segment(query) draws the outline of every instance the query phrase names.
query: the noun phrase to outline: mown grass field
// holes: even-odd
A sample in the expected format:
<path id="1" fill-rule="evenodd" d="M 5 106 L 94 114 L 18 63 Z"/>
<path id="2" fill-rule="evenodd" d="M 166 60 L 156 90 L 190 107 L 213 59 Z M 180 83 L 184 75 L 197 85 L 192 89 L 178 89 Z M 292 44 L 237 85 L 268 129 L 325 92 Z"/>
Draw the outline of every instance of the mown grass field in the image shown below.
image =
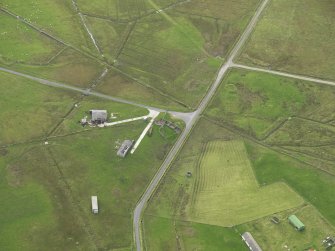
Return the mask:
<path id="1" fill-rule="evenodd" d="M 201 119 L 196 126 L 192 134 L 168 172 L 162 183 L 150 201 L 144 217 L 144 236 L 148 250 L 155 250 L 160 247 L 167 246 L 166 250 L 175 250 L 178 245 L 186 249 L 197 246 L 202 250 L 214 249 L 224 247 L 228 250 L 247 250 L 240 238 L 238 231 L 227 227 L 261 218 L 267 215 L 301 205 L 303 199 L 290 188 L 282 182 L 273 182 L 259 185 L 255 177 L 245 149 L 240 137 L 206 119 Z M 217 232 L 217 237 L 222 235 L 220 241 L 206 242 L 207 237 L 201 234 L 197 242 L 197 233 L 202 231 L 198 227 L 209 233 Z M 178 242 L 167 243 L 169 239 L 177 240 L 178 235 Z M 226 165 L 228 159 L 233 169 Z M 187 172 L 191 172 L 193 177 L 187 177 Z M 199 224 L 195 222 L 207 222 L 207 224 Z M 206 151 L 206 146 L 213 151 Z"/>
<path id="2" fill-rule="evenodd" d="M 191 214 L 190 219 L 203 223 L 214 225 L 227 226 L 232 226 L 278 212 L 299 206 L 303 203 L 303 199 L 300 197 L 284 183 L 276 183 L 260 188 L 254 176 L 244 145 L 243 141 L 215 141 L 207 143 L 197 164 L 198 168 L 196 175 L 196 181 L 194 185 L 194 191 L 192 198 Z"/>
<path id="3" fill-rule="evenodd" d="M 335 79 L 335 74 L 333 68 L 335 61 L 334 43 L 335 35 L 335 29 L 334 25 L 335 19 L 334 14 L 334 2 L 329 0 L 325 1 L 309 0 L 302 2 L 299 0 L 275 0 L 270 2 L 268 7 L 245 48 L 238 61 L 244 63 L 269 68 L 329 79 Z"/>
<path id="4" fill-rule="evenodd" d="M 162 217 L 170 220 L 173 227 L 170 237 L 177 232 L 181 244 L 187 238 L 188 233 L 183 232 L 176 222 L 180 220 L 192 221 L 190 206 L 193 200 L 193 193 L 198 173 L 196 168 L 200 157 L 204 154 L 206 148 L 204 146 L 210 142 L 240 140 L 244 138 L 246 142 L 247 155 L 250 159 L 254 177 L 258 182 L 261 190 L 281 184 L 288 186 L 290 191 L 302 197 L 308 207 L 298 207 L 293 210 L 310 228 L 301 236 L 293 230 L 292 236 L 288 231 L 292 229 L 290 225 L 280 226 L 277 230 L 269 220 L 275 212 L 269 212 L 269 215 L 238 226 L 239 232 L 250 231 L 263 248 L 269 250 L 278 250 L 286 245 L 293 250 L 297 248 L 320 247 L 320 241 L 327 235 L 332 235 L 334 223 L 332 192 L 334 188 L 334 167 L 332 138 L 332 124 L 334 113 L 332 102 L 334 95 L 334 88 L 269 75 L 237 70 L 232 70 L 219 88 L 216 96 L 206 110 L 204 118 L 200 120 L 153 197 L 146 211 L 147 217 Z M 213 203 L 219 201 L 213 193 L 209 193 L 204 189 L 205 193 L 200 205 L 205 208 L 214 207 L 218 204 L 220 209 L 227 203 Z M 148 230 L 152 226 L 145 222 L 145 233 L 150 232 L 147 245 L 151 247 L 164 244 L 164 240 Z M 221 154 L 225 151 L 218 151 L 217 161 L 222 169 L 226 154 Z M 208 164 L 202 177 L 215 176 L 208 175 L 215 165 Z M 276 215 L 283 220 L 293 211 L 286 210 Z M 249 127 L 242 127 L 238 122 L 241 118 L 248 121 Z M 251 117 L 258 118 L 263 127 L 258 129 Z M 216 183 L 214 179 L 209 182 L 199 184 L 207 184 L 214 191 Z M 214 225 L 218 222 L 222 214 L 217 214 L 216 218 L 212 219 Z M 241 217 L 232 211 L 230 220 Z M 271 194 L 287 195 L 281 189 Z M 159 220 L 150 219 L 151 224 L 159 224 Z M 219 171 L 214 171 L 216 179 L 220 180 Z M 186 178 L 187 171 L 193 174 L 191 178 Z M 243 205 L 250 209 L 252 201 Z M 204 216 L 211 210 L 204 210 Z M 229 195 L 234 195 L 235 188 Z M 188 231 L 195 231 L 193 226 Z M 247 200 L 251 200 L 251 196 L 247 196 Z M 221 201 L 230 201 L 229 198 Z M 197 205 L 196 199 L 193 205 Z M 263 206 L 262 202 L 258 203 Z"/>
<path id="5" fill-rule="evenodd" d="M 325 171 L 334 174 L 335 172 L 333 161 L 334 145 L 334 127 L 333 123 L 335 112 L 333 104 L 335 97 L 335 87 L 322 85 L 314 83 L 284 78 L 263 73 L 259 73 L 242 70 L 233 69 L 223 81 L 216 94 L 205 112 L 205 116 L 214 122 L 227 127 L 237 133 L 261 142 L 278 150 Z"/>

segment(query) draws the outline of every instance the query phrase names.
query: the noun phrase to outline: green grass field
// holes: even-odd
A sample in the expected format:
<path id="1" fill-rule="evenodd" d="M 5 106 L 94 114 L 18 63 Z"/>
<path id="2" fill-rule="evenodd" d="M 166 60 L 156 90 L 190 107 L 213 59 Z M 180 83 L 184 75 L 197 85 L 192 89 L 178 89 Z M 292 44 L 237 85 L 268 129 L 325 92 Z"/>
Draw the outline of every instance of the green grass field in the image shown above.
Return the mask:
<path id="1" fill-rule="evenodd" d="M 37 77 L 72 85 L 85 88 L 90 86 L 101 74 L 105 68 L 101 64 L 96 62 L 89 58 L 73 50 L 74 49 L 67 48 L 59 53 L 52 56 L 50 61 L 45 64 L 40 65 L 24 64 L 14 64 L 10 65 L 6 64 L 2 65 L 6 68 L 8 68 Z"/>
<path id="2" fill-rule="evenodd" d="M 193 107 L 197 104 L 208 88 L 211 79 L 219 67 L 220 63 L 212 65 L 207 63 L 209 57 L 203 49 L 204 41 L 200 32 L 186 19 L 182 17 L 172 17 L 167 14 L 150 16 L 137 23 L 118 59 L 118 68 L 137 79 L 141 82 L 149 85 L 165 93 L 182 102 L 188 106 Z"/>
<path id="3" fill-rule="evenodd" d="M 217 56 L 225 58 L 243 29 L 246 25 L 251 17 L 253 12 L 261 1 L 257 0 L 245 1 L 246 0 L 229 1 L 213 0 L 209 2 L 202 0 L 193 0 L 193 1 L 182 4 L 176 7 L 176 13 L 181 14 L 189 19 L 192 23 L 201 33 L 205 41 L 204 48 L 211 56 Z"/>
<path id="4" fill-rule="evenodd" d="M 7 148 L 0 156 L 0 169 L 1 177 L 0 182 L 1 198 L 3 199 L 0 220 L 0 244 L 2 249 L 7 250 L 37 250 L 47 248 L 53 250 L 73 250 L 91 246 L 88 240 L 89 239 L 77 217 L 77 211 L 73 206 L 64 192 L 60 176 L 56 168 L 50 160 L 47 151 L 40 145 L 26 145 Z"/>
<path id="5" fill-rule="evenodd" d="M 334 87 L 263 73 L 232 68 L 228 71 L 212 100 L 199 119 L 149 201 L 142 218 L 144 250 L 210 250 L 244 251 L 249 250 L 239 235 L 245 231 L 250 231 L 264 250 L 304 250 L 311 248 L 322 250 L 322 239 L 335 234 L 335 178 L 335 129 Z M 2 72 L 0 76 L 0 103 L 2 120 L 0 127 L 0 250 L 10 251 L 61 250 L 95 250 L 130 251 L 135 249 L 132 223 L 135 206 L 177 139 L 178 134 L 166 127 L 153 126 L 152 133 L 145 136 L 136 152 L 122 159 L 116 156 L 117 149 L 125 139 L 136 140 L 149 122 L 142 120 L 105 128 L 81 126 L 79 122 L 92 109 L 106 109 L 118 117 L 110 122 L 149 114 L 146 109 L 42 85 L 24 78 Z M 213 82 L 219 69 L 262 0 L 194 0 L 190 1 L 178 0 L 2 0 L 0 4 L 0 66 L 12 70 L 94 91 L 167 110 L 190 112 L 195 110 Z M 244 64 L 335 80 L 334 27 L 333 2 L 327 1 L 271 0 L 236 61 Z M 304 232 L 297 232 L 286 220 L 293 212 L 307 225 Z M 92 215 L 90 198 L 93 194 L 99 197 L 99 215 Z M 156 119 L 166 118 L 184 129 L 184 123 L 162 112 Z M 282 221 L 277 226 L 269 221 L 275 215 Z M 107 68 L 108 72 L 103 78 L 99 78 Z"/>
<path id="6" fill-rule="evenodd" d="M 306 0 L 302 6 L 300 0 L 273 0 L 270 3 L 264 15 L 258 24 L 255 31 L 251 37 L 249 42 L 246 46 L 238 61 L 242 63 L 250 64 L 280 70 L 329 79 L 335 79 L 335 74 L 333 68 L 335 61 L 334 43 L 335 35 L 335 28 L 334 26 L 335 18 L 333 14 L 334 3 L 331 1 Z"/>
<path id="7" fill-rule="evenodd" d="M 63 0 L 58 1 L 48 0 L 29 0 L 23 2 L 19 0 L 3 0 L 1 4 L 5 8 L 13 13 L 22 17 L 35 25 L 39 28 L 60 39 L 68 42 L 76 47 L 87 51 L 92 50 L 94 53 L 95 48 L 84 28 L 80 22 L 80 18 L 76 15 L 75 10 L 71 2 Z"/>
<path id="8" fill-rule="evenodd" d="M 239 136 L 205 119 L 201 119 L 196 126 L 192 134 L 170 168 L 160 186 L 150 201 L 145 213 L 144 234 L 148 250 L 156 250 L 167 245 L 166 250 L 175 250 L 178 243 L 167 243 L 171 239 L 176 240 L 176 234 L 186 251 L 197 246 L 200 250 L 213 249 L 226 246 L 226 250 L 247 250 L 244 242 L 238 243 L 239 235 L 232 229 L 223 227 L 250 221 L 284 210 L 301 205 L 303 199 L 288 186 L 280 180 L 266 184 L 262 183 L 259 185 L 253 173 L 252 167 L 243 143 Z M 223 234 L 220 240 L 206 242 L 206 239 L 211 240 L 209 236 L 205 236 L 202 234 L 217 232 L 219 237 L 223 230 Z M 186 176 L 187 172 L 193 173 L 191 179 Z M 208 224 L 201 224 L 195 222 L 205 222 Z M 202 232 L 198 237 L 197 232 Z M 231 165 L 234 169 L 228 169 Z M 226 164 L 229 159 L 229 165 Z"/>
<path id="9" fill-rule="evenodd" d="M 1 125 L 0 139 L 1 147 L 0 151 L 1 197 L 5 200 L 0 218 L 0 246 L 6 250 L 35 250 L 44 249 L 50 245 L 52 250 L 94 250 L 95 248 L 129 250 L 132 245 L 132 236 L 131 213 L 137 201 L 163 160 L 178 135 L 174 134 L 164 139 L 158 132 L 158 127 L 154 127 L 151 137 L 145 137 L 138 149 L 133 155 L 123 159 L 116 156 L 116 147 L 125 139 L 137 139 L 148 122 L 139 121 L 108 128 L 83 128 L 78 122 L 91 109 L 107 109 L 109 113 L 116 114 L 118 120 L 147 115 L 149 110 L 90 97 L 83 97 L 79 94 L 41 85 L 29 80 L 1 72 L 1 93 L 3 97 L 0 102 L 2 108 L 1 115 L 6 118 Z M 99 216 L 92 216 L 89 197 L 94 194 L 99 196 L 100 212 Z M 48 145 L 43 144 L 48 136 Z M 15 144 L 4 148 L 8 144 Z"/>
<path id="10" fill-rule="evenodd" d="M 91 250 L 95 248 L 119 249 L 124 248 L 130 249 L 132 245 L 132 232 L 131 213 L 137 201 L 169 150 L 175 138 L 163 139 L 155 128 L 151 137 L 146 137 L 133 155 L 123 159 L 117 158 L 115 146 L 124 139 L 136 139 L 145 127 L 145 122 L 139 122 L 106 129 L 98 129 L 67 136 L 50 139 L 47 146 L 41 143 L 12 147 L 1 150 L 0 163 L 0 169 L 3 177 L 0 182 L 2 198 L 6 200 L 4 209 L 0 219 L 1 225 L 0 230 L 1 234 L 0 245 L 8 250 L 36 250 L 51 245 L 53 250 Z M 96 217 L 90 212 L 90 196 L 94 194 L 99 196 L 100 213 Z M 15 209 L 7 211 L 14 205 Z"/>
<path id="11" fill-rule="evenodd" d="M 334 119 L 334 107 L 330 105 L 335 98 L 335 88 L 328 86 L 322 86 L 313 83 L 275 76 L 269 74 L 233 69 L 223 81 L 216 95 L 212 100 L 205 113 L 210 118 L 221 123 L 227 124 L 258 139 L 265 138 L 275 131 L 287 120 L 291 117 L 296 116 L 307 119 L 303 124 L 309 123 L 308 120 L 316 121 L 327 125 Z"/>
<path id="12" fill-rule="evenodd" d="M 140 103 L 150 105 L 155 107 L 168 108 L 172 110 L 185 111 L 187 110 L 187 108 L 173 100 L 165 96 L 146 86 L 141 84 L 134 80 L 129 76 L 125 76 L 117 71 L 115 70 L 110 70 L 106 76 L 97 87 L 96 90 L 102 93 L 115 96 L 120 97 Z"/>
<path id="13" fill-rule="evenodd" d="M 247 150 L 254 168 L 255 174 L 260 184 L 265 185 L 280 181 L 284 181 L 303 197 L 306 201 L 310 203 L 333 225 L 335 224 L 335 215 L 332 209 L 335 205 L 335 201 L 332 196 L 335 185 L 335 180 L 333 175 L 327 173 L 315 166 L 307 165 L 304 163 L 299 162 L 285 155 L 278 154 L 278 152 L 249 143 L 247 145 Z"/>
<path id="14" fill-rule="evenodd" d="M 94 16 L 100 16 L 105 18 L 109 18 L 113 20 L 120 21 L 130 21 L 138 19 L 140 17 L 153 12 L 158 8 L 162 8 L 170 5 L 176 3 L 180 2 L 180 0 L 158 0 L 150 1 L 134 0 L 126 1 L 110 0 L 112 1 L 104 0 L 96 0 L 90 1 L 78 0 L 78 4 L 82 11 L 87 14 Z"/>
<path id="15" fill-rule="evenodd" d="M 206 5 L 206 16 L 201 16 L 196 13 L 204 7 L 201 1 L 194 2 L 194 13 L 190 12 L 189 4 L 172 1 L 112 1 L 90 2 L 78 1 L 78 7 L 84 14 L 84 18 L 96 41 L 104 58 L 99 55 L 74 8 L 70 2 L 62 1 L 55 2 L 49 1 L 30 1 L 20 4 L 16 1 L 4 1 L 3 6 L 10 11 L 21 16 L 38 27 L 70 44 L 73 48 L 61 47 L 57 50 L 51 52 L 47 44 L 36 45 L 31 55 L 21 55 L 20 51 L 26 51 L 23 47 L 14 54 L 4 55 L 2 64 L 10 68 L 37 76 L 78 86 L 86 87 L 96 79 L 103 70 L 101 60 L 105 59 L 105 63 L 112 64 L 122 73 L 112 70 L 100 87 L 103 92 L 114 96 L 131 99 L 139 102 L 180 111 L 194 109 L 203 97 L 225 57 L 246 25 L 258 3 L 256 0 L 250 1 L 240 0 L 233 3 L 220 3 L 221 12 L 217 12 L 217 2 Z M 43 36 L 29 27 L 19 23 L 32 36 Z M 8 25 L 8 29 L 14 34 L 10 37 L 19 41 L 23 39 L 11 29 L 15 25 Z M 37 54 L 39 57 L 32 62 L 27 60 Z M 156 13 L 157 9 L 171 6 L 164 11 Z M 8 19 L 12 18 L 11 22 L 19 22 L 5 13 Z M 8 56 L 14 64 L 4 61 Z M 42 60 L 41 55 L 50 51 Z M 35 6 L 33 10 L 26 6 Z M 20 63 L 21 57 L 26 61 Z M 13 45 L 8 44 L 4 49 Z"/>
<path id="16" fill-rule="evenodd" d="M 263 187 L 259 186 L 254 176 L 243 142 L 239 141 L 214 141 L 208 143 L 204 148 L 198 163 L 198 167 L 194 191 L 192 197 L 191 214 L 189 218 L 193 221 L 214 225 L 227 226 L 232 226 L 291 208 L 294 208 L 303 203 L 303 199 L 296 194 L 285 183 L 278 183 Z"/>
<path id="17" fill-rule="evenodd" d="M 43 63 L 47 61 L 55 54 L 63 48 L 54 41 L 37 33 L 26 26 L 19 21 L 10 16 L 1 13 L 0 17 L 0 21 L 2 25 L 1 36 L 0 62 L 11 63 L 17 62 L 28 63 Z"/>
<path id="18" fill-rule="evenodd" d="M 280 221 L 278 225 L 271 222 L 272 215 L 237 227 L 240 232 L 248 231 L 251 232 L 263 250 L 283 250 L 287 249 L 294 250 L 304 250 L 310 248 L 314 248 L 318 250 L 323 250 L 322 240 L 326 237 L 330 235 L 335 231 L 334 227 L 325 220 L 316 209 L 309 205 L 300 208 L 283 212 L 275 215 Z M 305 224 L 306 228 L 304 232 L 299 232 L 294 229 L 287 219 L 291 214 L 294 214 Z"/>
<path id="19" fill-rule="evenodd" d="M 237 231 L 232 228 L 228 228 L 191 222 L 174 220 L 172 219 L 158 217 L 149 215 L 145 215 L 144 220 L 145 246 L 146 250 L 196 250 L 203 251 L 207 250 L 216 251 L 225 250 L 244 251 L 248 250 Z"/>
<path id="20" fill-rule="evenodd" d="M 298 118 L 293 118 L 288 121 L 276 131 L 267 138 L 266 141 L 267 142 L 274 145 L 295 146 L 303 146 L 307 147 L 320 146 L 327 146 L 332 145 L 334 141 L 335 131 L 335 127 L 331 125 L 320 123 L 315 121 L 306 120 Z"/>
<path id="21" fill-rule="evenodd" d="M 46 137 L 53 127 L 53 125 L 58 123 L 67 112 L 74 104 L 75 100 L 79 98 L 78 94 L 55 89 L 37 84 L 32 81 L 5 73 L 0 73 L 0 77 L 1 81 L 0 90 L 1 95 L 0 104 L 2 108 L 0 111 L 1 116 L 4 118 L 0 126 L 0 145 L 16 143 L 37 139 L 41 140 Z"/>
<path id="22" fill-rule="evenodd" d="M 166 141 L 154 129 L 153 136 L 145 138 L 136 152 L 125 159 L 121 159 L 117 157 L 115 148 L 117 142 L 121 142 L 125 139 L 137 139 L 140 134 L 147 124 L 139 120 L 139 122 L 116 127 L 79 134 L 72 137 L 68 137 L 57 139 L 50 143 L 52 153 L 71 188 L 72 192 L 82 211 L 82 216 L 86 219 L 97 237 L 96 241 L 100 248 L 115 248 L 132 246 L 132 230 L 131 215 L 137 201 L 159 166 L 175 138 L 172 138 Z M 89 206 L 89 196 L 96 193 L 100 199 L 100 214 L 96 217 L 92 216 Z"/>
<path id="23" fill-rule="evenodd" d="M 114 64 L 117 68 L 144 86 L 150 87 L 143 90 L 146 96 L 151 96 L 151 92 L 155 93 L 156 99 L 161 99 L 161 94 L 167 95 L 170 100 L 164 98 L 165 105 L 171 107 L 170 103 L 182 103 L 181 109 L 194 109 L 204 95 L 225 57 L 250 18 L 259 1 L 253 1 L 241 1 L 221 4 L 222 12 L 218 13 L 215 9 L 218 3 L 211 3 L 206 7 L 208 12 L 206 16 L 197 15 L 184 10 L 189 9 L 189 3 L 180 3 L 162 12 L 156 14 L 154 10 L 178 1 L 135 1 L 122 3 L 118 1 L 107 2 L 103 1 L 97 3 L 93 2 L 87 3 L 79 0 L 79 5 L 88 16 L 87 20 L 107 61 Z M 137 92 L 139 87 L 135 85 L 128 85 L 118 93 L 124 97 L 129 97 L 128 92 Z M 113 82 L 113 89 L 101 86 L 108 94 L 115 94 L 114 89 L 120 90 L 119 86 L 123 86 L 121 82 Z M 193 7 L 195 11 L 203 7 L 201 2 L 196 1 Z M 112 82 L 108 78 L 105 82 Z M 135 19 L 135 22 L 128 22 Z M 156 102 L 148 99 L 152 103 Z"/>

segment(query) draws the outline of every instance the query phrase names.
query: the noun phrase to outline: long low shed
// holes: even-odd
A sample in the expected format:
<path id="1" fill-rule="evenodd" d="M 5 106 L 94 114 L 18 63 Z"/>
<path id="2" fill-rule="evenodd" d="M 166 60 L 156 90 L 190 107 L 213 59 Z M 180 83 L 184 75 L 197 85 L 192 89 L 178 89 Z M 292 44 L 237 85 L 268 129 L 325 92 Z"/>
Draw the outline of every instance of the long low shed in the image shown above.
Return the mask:
<path id="1" fill-rule="evenodd" d="M 251 251 L 262 251 L 262 250 L 258 244 L 249 232 L 246 232 L 242 234 L 242 238 L 247 245 Z"/>
<path id="2" fill-rule="evenodd" d="M 288 217 L 289 222 L 297 229 L 295 230 L 302 231 L 305 229 L 305 226 L 296 215 L 292 215 Z"/>

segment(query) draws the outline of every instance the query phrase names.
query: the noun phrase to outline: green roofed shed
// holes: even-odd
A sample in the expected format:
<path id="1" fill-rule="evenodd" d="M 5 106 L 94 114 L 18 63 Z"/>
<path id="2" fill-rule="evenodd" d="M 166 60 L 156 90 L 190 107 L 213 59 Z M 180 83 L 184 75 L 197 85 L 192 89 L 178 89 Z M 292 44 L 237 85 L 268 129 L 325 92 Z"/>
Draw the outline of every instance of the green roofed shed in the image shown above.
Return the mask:
<path id="1" fill-rule="evenodd" d="M 292 215 L 288 217 L 289 222 L 299 231 L 303 231 L 305 229 L 305 225 L 296 217 L 298 216 Z"/>

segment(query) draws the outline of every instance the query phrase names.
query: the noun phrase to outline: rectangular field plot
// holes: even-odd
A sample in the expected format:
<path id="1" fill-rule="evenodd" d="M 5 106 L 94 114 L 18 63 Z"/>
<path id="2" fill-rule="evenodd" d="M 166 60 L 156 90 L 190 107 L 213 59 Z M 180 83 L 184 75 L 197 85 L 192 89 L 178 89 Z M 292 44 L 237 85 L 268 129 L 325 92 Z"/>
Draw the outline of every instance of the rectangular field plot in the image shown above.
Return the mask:
<path id="1" fill-rule="evenodd" d="M 239 61 L 245 63 L 269 68 L 314 76 L 322 78 L 335 79 L 334 65 L 335 61 L 335 28 L 334 1 L 329 1 L 308 0 L 304 1 L 298 0 L 275 0 L 270 2 L 267 10 L 257 26 Z"/>
<path id="2" fill-rule="evenodd" d="M 271 185 L 263 187 L 259 187 L 247 155 L 243 142 L 235 140 L 233 141 L 213 141 L 207 144 L 198 163 L 198 169 L 196 185 L 194 190 L 191 211 L 191 220 L 203 223 L 225 226 L 231 226 L 256 219 L 273 213 L 278 212 L 295 207 L 303 203 L 303 199 L 289 188 L 285 183 L 275 183 Z"/>

